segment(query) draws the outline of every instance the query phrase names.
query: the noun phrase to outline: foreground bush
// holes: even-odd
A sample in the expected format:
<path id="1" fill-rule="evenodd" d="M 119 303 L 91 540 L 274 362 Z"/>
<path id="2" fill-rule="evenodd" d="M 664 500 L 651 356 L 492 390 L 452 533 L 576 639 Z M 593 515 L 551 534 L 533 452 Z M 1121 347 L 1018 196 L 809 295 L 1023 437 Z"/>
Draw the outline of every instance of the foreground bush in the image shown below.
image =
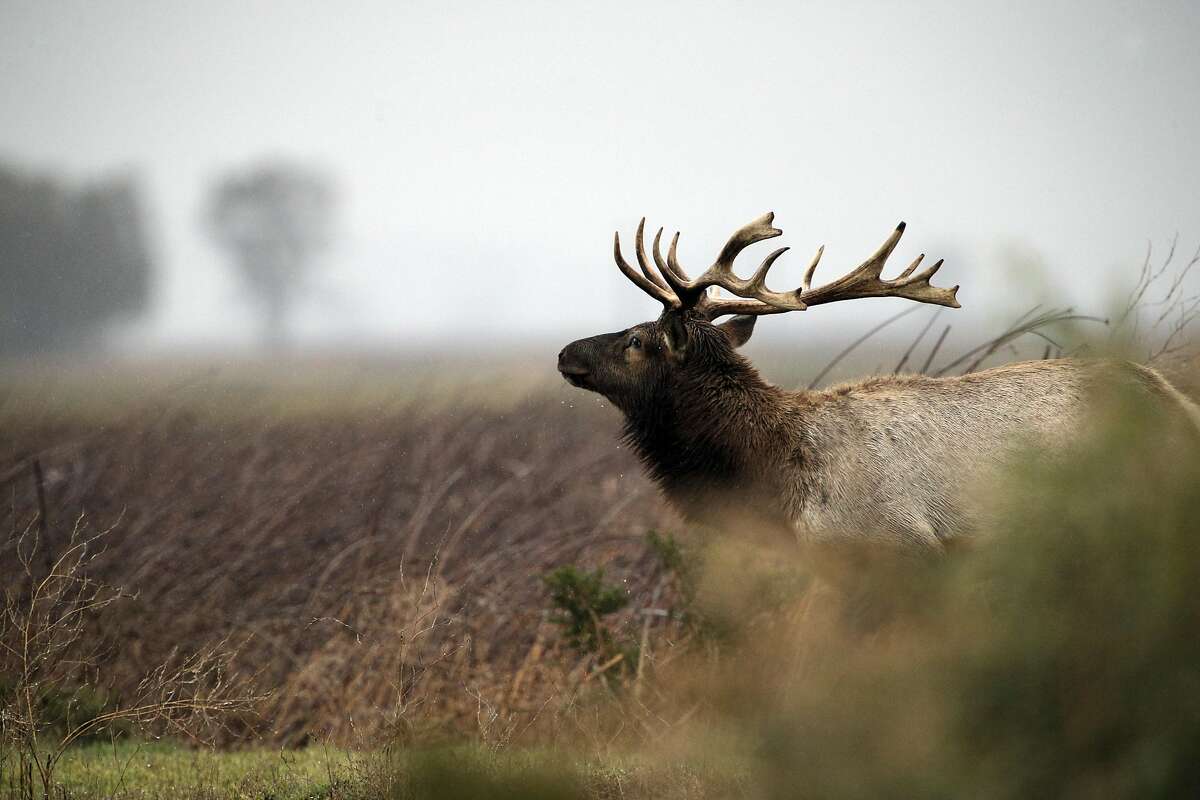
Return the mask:
<path id="1" fill-rule="evenodd" d="M 867 632 L 845 622 L 861 610 L 844 606 L 820 623 L 800 614 L 771 626 L 769 635 L 747 636 L 731 667 L 706 684 L 718 701 L 720 723 L 745 738 L 765 797 L 1180 797 L 1200 794 L 1200 543 L 1200 453 L 1186 431 L 1131 409 L 1114 407 L 1106 424 L 1098 425 L 1075 455 L 1030 453 L 995 497 L 991 527 L 976 550 L 942 563 L 876 562 L 861 575 L 885 621 Z"/>

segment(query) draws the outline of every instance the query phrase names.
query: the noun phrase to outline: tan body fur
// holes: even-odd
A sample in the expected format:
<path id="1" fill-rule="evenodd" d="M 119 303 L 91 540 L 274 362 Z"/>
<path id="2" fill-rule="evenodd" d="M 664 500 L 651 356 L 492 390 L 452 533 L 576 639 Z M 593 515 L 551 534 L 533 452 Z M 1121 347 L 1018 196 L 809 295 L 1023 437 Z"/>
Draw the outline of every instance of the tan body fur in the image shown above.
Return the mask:
<path id="1" fill-rule="evenodd" d="M 972 531 L 975 511 L 969 501 L 1014 451 L 1033 443 L 1052 452 L 1068 448 L 1082 412 L 1089 377 L 1080 364 L 1068 361 L 1042 361 L 1010 365 L 965 376 L 941 379 L 919 376 L 874 379 L 786 399 L 805 407 L 799 427 L 799 447 L 811 456 L 808 468 L 793 477 L 800 488 L 787 512 L 797 533 L 808 540 L 836 536 L 872 536 L 935 547 L 951 537 Z"/>
<path id="2" fill-rule="evenodd" d="M 1153 370 L 1141 366 L 1062 359 L 1017 363 L 959 377 L 935 378 L 918 375 L 874 378 L 811 392 L 787 392 L 741 375 L 739 390 L 710 394 L 711 416 L 700 409 L 705 403 L 693 392 L 688 412 L 708 421 L 707 443 L 737 453 L 738 473 L 715 486 L 660 475 L 667 496 L 689 518 L 728 527 L 751 524 L 790 531 L 806 542 L 853 538 L 940 549 L 947 540 L 975 530 L 981 494 L 993 481 L 1015 453 L 1068 454 L 1098 383 L 1124 376 L 1165 414 L 1189 413 L 1200 431 L 1200 412 Z M 748 498 L 752 498 L 753 515 L 748 515 Z"/>

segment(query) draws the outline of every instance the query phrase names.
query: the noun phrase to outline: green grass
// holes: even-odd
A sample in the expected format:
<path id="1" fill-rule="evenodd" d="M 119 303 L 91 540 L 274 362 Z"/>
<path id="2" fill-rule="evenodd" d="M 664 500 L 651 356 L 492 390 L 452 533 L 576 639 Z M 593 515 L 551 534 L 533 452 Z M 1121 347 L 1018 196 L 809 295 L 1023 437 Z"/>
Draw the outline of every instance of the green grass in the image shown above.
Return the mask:
<path id="1" fill-rule="evenodd" d="M 442 748 L 362 753 L 317 747 L 288 751 L 257 749 L 228 752 L 187 748 L 177 744 L 120 742 L 112 745 L 92 744 L 72 749 L 62 762 L 55 779 L 68 799 L 85 800 L 114 797 L 136 799 L 213 800 L 300 800 L 304 798 L 395 798 L 401 800 L 450 800 L 474 798 L 526 800 L 567 800 L 575 798 L 688 799 L 703 797 L 745 797 L 746 781 L 744 766 L 732 759 L 664 761 L 631 755 L 574 755 L 546 749 L 491 750 L 474 744 Z"/>
<path id="2" fill-rule="evenodd" d="M 356 773 L 354 758 L 346 751 L 318 748 L 288 751 L 257 749 L 228 752 L 188 748 L 169 743 L 119 742 L 115 744 L 91 744 L 71 749 L 59 765 L 57 780 L 71 798 L 127 797 L 138 798 L 273 798 L 280 800 L 330 796 L 330 789 L 353 781 Z"/>

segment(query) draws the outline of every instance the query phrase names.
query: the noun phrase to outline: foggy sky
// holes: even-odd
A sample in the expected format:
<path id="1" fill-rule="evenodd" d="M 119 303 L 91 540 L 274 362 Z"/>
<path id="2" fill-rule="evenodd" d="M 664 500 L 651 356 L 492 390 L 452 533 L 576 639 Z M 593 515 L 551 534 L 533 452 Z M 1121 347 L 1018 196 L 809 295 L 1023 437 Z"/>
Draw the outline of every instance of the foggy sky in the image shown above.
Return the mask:
<path id="1" fill-rule="evenodd" d="M 1176 233 L 1189 253 L 1200 240 L 1200 4 L 1195 2 L 657 3 L 54 3 L 1 1 L 0 16 L 0 159 L 81 178 L 130 169 L 143 180 L 163 276 L 156 289 L 156 310 L 129 338 L 156 344 L 248 340 L 251 316 L 234 276 L 200 229 L 203 195 L 218 172 L 270 155 L 308 160 L 335 175 L 342 201 L 338 243 L 301 322 L 310 337 L 370 336 L 380 341 L 423 340 L 463 334 L 518 338 L 555 332 L 582 335 L 652 317 L 658 307 L 618 275 L 609 256 L 613 229 L 631 236 L 639 217 L 681 232 L 681 261 L 702 270 L 732 230 L 769 209 L 794 250 L 774 269 L 774 288 L 794 286 L 815 247 L 828 245 L 818 281 L 857 265 L 902 218 L 910 224 L 892 269 L 923 251 L 947 259 L 941 283 L 961 283 L 965 318 L 1047 297 L 1097 305 L 1136 273 L 1148 241 L 1163 250 Z M 776 335 L 794 335 L 891 313 L 901 301 L 865 301 L 771 320 Z M 1030 262 L 1044 265 L 1049 280 L 1028 284 Z"/>

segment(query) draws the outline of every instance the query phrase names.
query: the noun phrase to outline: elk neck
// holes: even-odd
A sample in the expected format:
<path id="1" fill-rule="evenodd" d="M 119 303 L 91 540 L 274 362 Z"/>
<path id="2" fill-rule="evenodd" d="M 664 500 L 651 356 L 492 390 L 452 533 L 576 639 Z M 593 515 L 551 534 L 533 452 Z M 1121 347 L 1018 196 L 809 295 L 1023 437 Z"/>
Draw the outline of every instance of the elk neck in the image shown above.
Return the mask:
<path id="1" fill-rule="evenodd" d="M 627 415 L 625 435 L 663 491 L 687 517 L 714 503 L 742 505 L 778 496 L 771 485 L 779 478 L 778 461 L 789 449 L 796 430 L 785 392 L 765 382 L 747 361 L 729 349 L 715 353 L 702 353 L 675 373 L 652 396 Z"/>

